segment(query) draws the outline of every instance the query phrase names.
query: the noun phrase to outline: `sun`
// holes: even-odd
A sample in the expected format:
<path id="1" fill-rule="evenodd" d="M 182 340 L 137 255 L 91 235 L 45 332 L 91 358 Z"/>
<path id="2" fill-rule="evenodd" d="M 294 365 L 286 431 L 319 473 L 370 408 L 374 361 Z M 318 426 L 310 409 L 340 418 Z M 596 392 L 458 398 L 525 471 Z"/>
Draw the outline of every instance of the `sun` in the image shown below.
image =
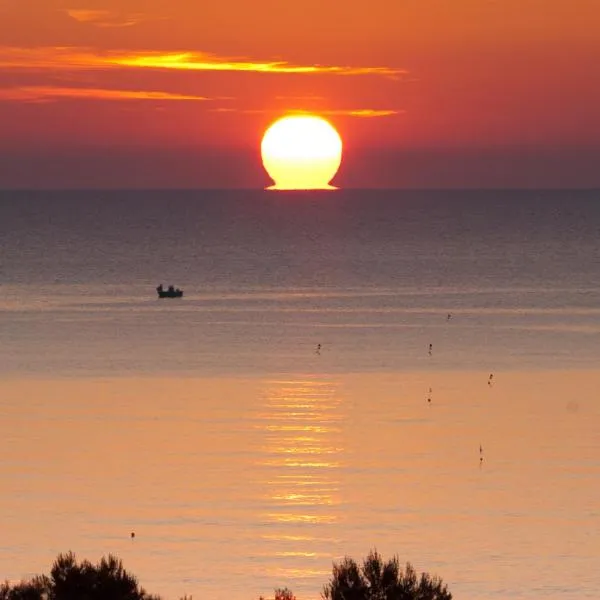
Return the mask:
<path id="1" fill-rule="evenodd" d="M 337 189 L 329 184 L 337 172 L 341 163 L 342 153 L 342 141 L 338 133 L 330 123 L 321 117 L 310 115 L 285 116 L 274 122 L 264 134 L 261 145 L 262 160 L 265 169 L 275 184 L 267 189 L 286 190 Z"/>

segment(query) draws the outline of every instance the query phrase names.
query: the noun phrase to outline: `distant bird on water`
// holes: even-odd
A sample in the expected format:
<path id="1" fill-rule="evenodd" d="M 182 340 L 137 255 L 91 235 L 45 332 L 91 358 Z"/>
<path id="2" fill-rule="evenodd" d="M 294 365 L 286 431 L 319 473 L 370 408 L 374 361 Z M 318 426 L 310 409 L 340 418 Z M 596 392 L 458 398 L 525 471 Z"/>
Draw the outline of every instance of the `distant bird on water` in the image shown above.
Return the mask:
<path id="1" fill-rule="evenodd" d="M 432 356 L 432 349 L 433 347 L 431 343 L 430 342 L 428 352 L 429 356 Z"/>
<path id="2" fill-rule="evenodd" d="M 488 380 L 488 386 L 491 386 L 493 382 L 493 377 L 494 377 L 493 373 L 490 373 Z"/>
<path id="3" fill-rule="evenodd" d="M 321 351 L 321 347 L 322 347 L 321 343 L 318 343 L 316 349 L 316 354 L 320 355 Z"/>
<path id="4" fill-rule="evenodd" d="M 132 540 L 133 539 L 135 538 L 135 532 L 131 532 L 130 536 Z"/>
<path id="5" fill-rule="evenodd" d="M 452 317 L 451 313 L 448 313 L 447 316 L 447 321 L 449 321 Z"/>

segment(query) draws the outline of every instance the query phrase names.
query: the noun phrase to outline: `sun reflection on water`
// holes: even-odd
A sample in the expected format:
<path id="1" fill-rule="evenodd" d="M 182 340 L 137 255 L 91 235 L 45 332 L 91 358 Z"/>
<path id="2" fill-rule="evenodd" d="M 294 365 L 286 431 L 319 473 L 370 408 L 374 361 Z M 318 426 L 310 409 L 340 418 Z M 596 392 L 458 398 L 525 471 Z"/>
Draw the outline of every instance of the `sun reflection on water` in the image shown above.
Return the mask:
<path id="1" fill-rule="evenodd" d="M 333 382 L 316 378 L 308 380 L 270 381 L 265 392 L 262 412 L 258 416 L 257 427 L 260 431 L 262 443 L 258 461 L 265 474 L 262 518 L 265 530 L 261 537 L 267 543 L 268 554 L 274 560 L 269 569 L 274 576 L 292 576 L 296 579 L 307 579 L 324 574 L 321 565 L 334 536 L 332 529 L 338 521 L 341 502 L 339 474 L 343 454 L 341 422 L 342 418 L 341 401 Z"/>

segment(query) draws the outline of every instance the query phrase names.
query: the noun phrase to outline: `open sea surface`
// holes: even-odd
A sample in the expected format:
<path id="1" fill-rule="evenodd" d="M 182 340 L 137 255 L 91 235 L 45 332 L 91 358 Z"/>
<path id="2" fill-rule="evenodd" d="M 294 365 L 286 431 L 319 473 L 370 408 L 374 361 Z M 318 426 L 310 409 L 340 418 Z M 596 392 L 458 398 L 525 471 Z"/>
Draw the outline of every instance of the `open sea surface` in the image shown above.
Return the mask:
<path id="1" fill-rule="evenodd" d="M 204 191 L 0 192 L 0 579 L 16 580 L 49 570 L 56 554 L 70 550 L 93 561 L 110 552 L 119 556 L 147 590 L 173 600 L 186 594 L 213 600 L 255 600 L 287 585 L 300 600 L 317 600 L 334 562 L 347 554 L 359 560 L 372 548 L 442 577 L 457 600 L 598 598 L 600 583 L 600 191 L 337 191 L 325 192 Z M 157 300 L 157 284 L 181 286 L 185 298 Z"/>

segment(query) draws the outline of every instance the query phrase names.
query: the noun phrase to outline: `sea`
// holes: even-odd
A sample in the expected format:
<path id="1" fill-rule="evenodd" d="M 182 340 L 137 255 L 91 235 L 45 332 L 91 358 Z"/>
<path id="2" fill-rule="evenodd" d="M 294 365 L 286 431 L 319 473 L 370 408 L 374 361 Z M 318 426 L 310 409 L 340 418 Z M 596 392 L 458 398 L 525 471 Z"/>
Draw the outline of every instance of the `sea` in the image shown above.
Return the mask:
<path id="1" fill-rule="evenodd" d="M 442 578 L 457 600 L 597 600 L 600 587 L 600 190 L 434 190 L 349 190 L 281 192 L 260 190 L 134 191 L 0 191 L 0 580 L 16 581 L 49 571 L 58 553 L 73 551 L 80 560 L 115 554 L 148 591 L 175 600 L 185 595 L 213 600 L 257 600 L 287 586 L 299 600 L 317 600 L 331 577 L 333 564 L 348 556 L 360 562 L 371 550 Z M 181 287 L 183 299 L 157 299 L 156 286 Z"/>

